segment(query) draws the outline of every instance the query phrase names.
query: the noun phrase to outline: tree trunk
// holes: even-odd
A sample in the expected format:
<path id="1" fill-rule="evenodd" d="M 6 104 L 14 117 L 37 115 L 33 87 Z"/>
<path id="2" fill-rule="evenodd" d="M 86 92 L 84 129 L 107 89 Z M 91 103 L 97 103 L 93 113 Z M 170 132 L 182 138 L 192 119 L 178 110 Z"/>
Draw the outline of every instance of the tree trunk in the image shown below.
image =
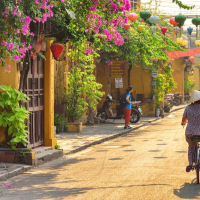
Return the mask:
<path id="1" fill-rule="evenodd" d="M 94 125 L 94 121 L 95 113 L 92 109 L 90 104 L 90 100 L 88 99 L 87 98 L 88 106 L 88 111 L 89 111 L 87 119 L 87 124 L 90 125 Z"/>

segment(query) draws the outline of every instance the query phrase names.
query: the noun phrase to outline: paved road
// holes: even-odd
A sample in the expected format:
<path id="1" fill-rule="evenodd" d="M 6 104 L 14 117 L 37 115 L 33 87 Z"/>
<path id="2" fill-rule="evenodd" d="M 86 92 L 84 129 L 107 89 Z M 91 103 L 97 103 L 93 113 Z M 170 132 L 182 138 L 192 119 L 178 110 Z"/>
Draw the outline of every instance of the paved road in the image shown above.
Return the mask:
<path id="1" fill-rule="evenodd" d="M 142 128 L 129 134 L 92 147 L 73 155 L 64 157 L 34 169 L 22 175 L 9 179 L 6 186 L 0 181 L 0 200 L 24 200 L 41 199 L 98 200 L 165 200 L 188 199 L 200 199 L 200 185 L 195 184 L 195 172 L 185 173 L 185 167 L 187 164 L 187 144 L 184 138 L 184 130 L 180 125 L 180 121 L 183 110 L 176 112 L 159 122 L 154 123 L 153 125 Z M 7 188 L 8 184 L 13 187 Z"/>

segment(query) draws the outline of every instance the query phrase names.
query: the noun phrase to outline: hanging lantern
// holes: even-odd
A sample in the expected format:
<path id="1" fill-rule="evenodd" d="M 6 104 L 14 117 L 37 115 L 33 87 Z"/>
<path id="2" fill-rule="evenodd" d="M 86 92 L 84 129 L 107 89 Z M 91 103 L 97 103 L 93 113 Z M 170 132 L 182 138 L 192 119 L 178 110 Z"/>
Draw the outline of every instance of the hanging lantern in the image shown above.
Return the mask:
<path id="1" fill-rule="evenodd" d="M 152 24 L 149 20 L 149 19 L 150 18 L 146 19 L 146 23 L 150 25 L 151 27 L 152 25 Z"/>
<path id="2" fill-rule="evenodd" d="M 141 11 L 140 13 L 140 17 L 146 21 L 151 15 L 152 14 L 148 11 Z"/>
<path id="3" fill-rule="evenodd" d="M 181 14 L 180 12 L 180 14 L 175 16 L 175 22 L 180 23 L 178 25 L 180 29 L 181 25 L 182 27 L 186 19 L 186 16 Z"/>
<path id="4" fill-rule="evenodd" d="M 156 30 L 156 27 L 155 26 L 151 26 L 150 28 L 152 32 L 152 34 L 154 34 Z"/>
<path id="5" fill-rule="evenodd" d="M 183 40 L 183 38 L 177 38 L 176 41 L 178 44 L 182 44 Z"/>
<path id="6" fill-rule="evenodd" d="M 129 27 L 130 29 L 130 24 L 126 23 L 125 25 L 124 23 L 124 27 L 128 32 Z"/>
<path id="7" fill-rule="evenodd" d="M 174 31 L 177 36 L 178 32 L 179 34 L 180 28 L 176 26 L 175 28 L 174 26 Z"/>
<path id="8" fill-rule="evenodd" d="M 149 22 L 152 24 L 154 24 L 158 23 L 159 19 L 159 17 L 155 15 L 154 15 L 149 18 Z"/>
<path id="9" fill-rule="evenodd" d="M 196 26 L 200 25 L 200 18 L 197 17 L 192 19 L 192 23 Z"/>
<path id="10" fill-rule="evenodd" d="M 141 33 L 144 27 L 144 25 L 138 25 L 138 29 Z"/>
<path id="11" fill-rule="evenodd" d="M 197 17 L 192 19 L 192 23 L 196 26 L 196 39 L 198 36 L 198 25 L 200 25 L 200 18 Z"/>
<path id="12" fill-rule="evenodd" d="M 165 35 L 166 31 L 167 33 L 167 28 L 166 27 L 162 27 L 161 30 L 164 35 Z"/>
<path id="13" fill-rule="evenodd" d="M 130 20 L 132 22 L 136 20 L 137 20 L 138 16 L 136 13 L 129 13 L 128 16 L 128 20 Z"/>
<path id="14" fill-rule="evenodd" d="M 188 45 L 188 41 L 187 40 L 183 40 L 182 42 L 182 46 L 184 46 Z"/>
<path id="15" fill-rule="evenodd" d="M 173 18 L 170 18 L 170 24 L 174 26 L 178 26 L 176 25 L 180 24 L 175 21 L 175 17 L 171 17 Z"/>
<path id="16" fill-rule="evenodd" d="M 58 43 L 54 43 L 53 45 L 52 43 L 50 48 L 54 58 L 56 60 L 59 58 L 62 53 L 64 49 L 63 45 L 62 45 Z"/>
<path id="17" fill-rule="evenodd" d="M 193 30 L 193 28 L 192 27 L 188 27 L 187 30 L 188 34 L 191 35 Z"/>
<path id="18" fill-rule="evenodd" d="M 192 56 L 190 56 L 189 59 L 191 63 L 193 63 L 195 58 Z"/>
<path id="19" fill-rule="evenodd" d="M 200 46 L 200 40 L 195 40 L 195 42 L 194 42 L 196 46 Z"/>

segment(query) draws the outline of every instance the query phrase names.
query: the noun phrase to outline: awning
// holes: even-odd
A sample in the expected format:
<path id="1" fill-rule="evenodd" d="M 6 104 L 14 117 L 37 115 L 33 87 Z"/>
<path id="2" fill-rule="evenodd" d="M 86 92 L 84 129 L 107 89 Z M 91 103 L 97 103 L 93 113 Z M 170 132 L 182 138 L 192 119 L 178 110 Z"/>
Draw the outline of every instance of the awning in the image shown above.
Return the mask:
<path id="1" fill-rule="evenodd" d="M 194 49 L 190 49 L 184 52 L 183 51 L 179 51 L 167 52 L 167 53 L 169 57 L 169 58 L 173 59 L 181 57 L 192 56 L 198 54 L 200 54 L 200 48 L 196 48 Z"/>

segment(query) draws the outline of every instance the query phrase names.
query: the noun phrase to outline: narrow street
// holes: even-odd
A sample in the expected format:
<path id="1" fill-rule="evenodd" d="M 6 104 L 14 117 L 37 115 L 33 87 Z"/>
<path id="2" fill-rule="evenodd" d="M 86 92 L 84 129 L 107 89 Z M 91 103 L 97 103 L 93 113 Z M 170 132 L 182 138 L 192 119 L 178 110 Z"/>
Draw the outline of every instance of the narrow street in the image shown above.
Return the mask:
<path id="1" fill-rule="evenodd" d="M 100 200 L 155 200 L 200 199 L 200 185 L 195 185 L 195 172 L 186 173 L 185 168 L 187 164 L 187 143 L 185 142 L 184 133 L 185 129 L 180 125 L 181 117 L 184 110 L 180 110 L 153 124 L 139 129 L 122 137 L 117 138 L 89 148 L 83 151 L 59 159 L 34 169 L 22 175 L 12 178 L 7 181 L 5 187 L 4 182 L 0 182 L 0 200 L 21 200 L 44 199 L 51 199 Z M 11 185 L 10 189 L 7 185 Z"/>

